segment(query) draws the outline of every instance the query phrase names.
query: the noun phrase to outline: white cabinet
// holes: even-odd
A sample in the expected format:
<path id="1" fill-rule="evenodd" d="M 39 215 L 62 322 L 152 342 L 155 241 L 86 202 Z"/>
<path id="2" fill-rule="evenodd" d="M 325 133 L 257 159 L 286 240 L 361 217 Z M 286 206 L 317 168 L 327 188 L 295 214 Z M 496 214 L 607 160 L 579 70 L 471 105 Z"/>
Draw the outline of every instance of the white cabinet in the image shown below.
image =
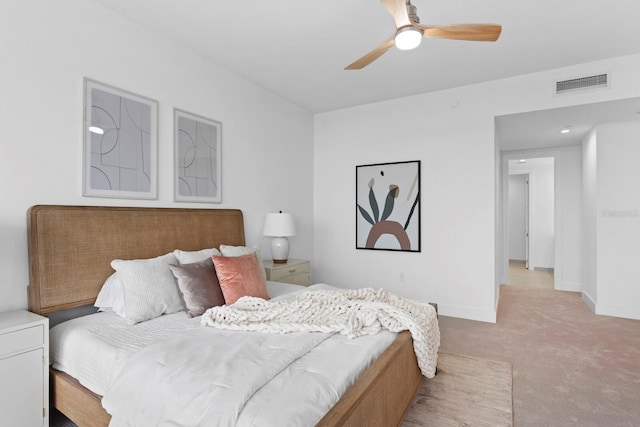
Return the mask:
<path id="1" fill-rule="evenodd" d="M 287 263 L 275 263 L 272 261 L 265 261 L 264 263 L 267 279 L 267 280 L 294 284 L 308 286 L 311 284 L 310 273 L 310 261 L 302 259 L 288 259 Z"/>
<path id="2" fill-rule="evenodd" d="M 21 427 L 48 426 L 49 422 L 49 387 L 48 372 L 49 358 L 48 319 L 30 312 L 22 310 L 0 313 L 0 425 Z"/>

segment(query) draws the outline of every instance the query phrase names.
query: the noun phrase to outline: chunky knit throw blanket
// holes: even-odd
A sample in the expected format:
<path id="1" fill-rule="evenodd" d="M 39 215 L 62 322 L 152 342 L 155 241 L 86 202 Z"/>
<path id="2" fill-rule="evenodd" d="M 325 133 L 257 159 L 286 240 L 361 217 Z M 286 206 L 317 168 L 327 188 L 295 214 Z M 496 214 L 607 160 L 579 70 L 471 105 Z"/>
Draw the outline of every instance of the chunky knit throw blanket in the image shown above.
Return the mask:
<path id="1" fill-rule="evenodd" d="M 253 297 L 243 297 L 230 306 L 221 306 L 208 309 L 202 316 L 201 324 L 215 328 L 272 333 L 308 332 L 339 333 L 351 338 L 376 333 L 383 329 L 395 332 L 409 330 L 412 335 L 414 349 L 422 374 L 431 379 L 435 374 L 440 336 L 436 311 L 431 305 L 404 299 L 381 289 L 377 291 L 369 288 L 352 290 L 319 290 L 305 292 L 294 298 L 274 301 L 269 301 Z"/>

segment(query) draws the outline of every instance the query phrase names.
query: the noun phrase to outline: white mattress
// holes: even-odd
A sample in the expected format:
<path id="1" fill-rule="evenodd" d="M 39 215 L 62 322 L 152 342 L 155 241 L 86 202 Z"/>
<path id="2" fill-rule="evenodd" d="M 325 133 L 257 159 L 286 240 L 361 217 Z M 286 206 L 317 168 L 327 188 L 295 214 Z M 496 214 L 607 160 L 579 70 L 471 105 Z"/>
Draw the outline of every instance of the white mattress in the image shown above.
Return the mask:
<path id="1" fill-rule="evenodd" d="M 238 425 L 267 426 L 308 425 L 319 420 L 363 371 L 382 353 L 398 335 L 387 331 L 351 340 L 336 334 L 293 363 L 256 393 L 246 405 L 238 421 Z M 52 328 L 50 335 L 51 359 L 54 368 L 68 373 L 89 389 L 100 395 L 104 394 L 133 354 L 145 346 L 174 336 L 189 329 L 200 328 L 200 317 L 191 318 L 184 312 L 167 315 L 131 326 L 122 318 L 110 312 L 102 312 L 67 321 Z M 310 289 L 329 288 L 325 285 L 315 285 L 309 288 L 268 281 L 267 286 L 271 298 L 280 298 Z M 274 405 L 282 409 L 274 411 Z"/>

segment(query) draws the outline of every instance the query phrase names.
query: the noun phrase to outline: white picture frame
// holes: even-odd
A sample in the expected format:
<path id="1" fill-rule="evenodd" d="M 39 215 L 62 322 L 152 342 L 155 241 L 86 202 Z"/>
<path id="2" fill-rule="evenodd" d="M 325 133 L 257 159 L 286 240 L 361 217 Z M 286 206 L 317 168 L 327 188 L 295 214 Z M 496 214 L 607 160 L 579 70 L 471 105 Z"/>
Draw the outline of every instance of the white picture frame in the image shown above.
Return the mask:
<path id="1" fill-rule="evenodd" d="M 214 120 L 174 108 L 174 200 L 181 202 L 222 203 L 221 137 L 221 123 Z"/>
<path id="2" fill-rule="evenodd" d="M 143 199 L 157 199 L 157 181 L 158 103 L 154 100 L 84 77 L 83 162 L 83 196 L 99 197 Z"/>

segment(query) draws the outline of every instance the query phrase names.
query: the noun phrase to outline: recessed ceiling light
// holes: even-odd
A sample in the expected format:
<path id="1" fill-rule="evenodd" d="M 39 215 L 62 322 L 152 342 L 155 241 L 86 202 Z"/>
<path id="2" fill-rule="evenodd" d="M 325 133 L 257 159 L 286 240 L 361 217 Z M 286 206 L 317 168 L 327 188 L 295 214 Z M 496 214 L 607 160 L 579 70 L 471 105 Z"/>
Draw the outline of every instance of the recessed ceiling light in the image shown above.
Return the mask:
<path id="1" fill-rule="evenodd" d="M 571 127 L 569 126 L 565 126 L 564 128 L 560 130 L 560 133 L 565 134 L 570 133 L 571 131 Z"/>
<path id="2" fill-rule="evenodd" d="M 101 135 L 104 134 L 104 130 L 102 128 L 95 126 L 90 126 L 89 129 L 90 132 Z"/>
<path id="3" fill-rule="evenodd" d="M 526 163 L 526 160 L 525 159 L 522 159 L 518 160 L 518 163 Z"/>

